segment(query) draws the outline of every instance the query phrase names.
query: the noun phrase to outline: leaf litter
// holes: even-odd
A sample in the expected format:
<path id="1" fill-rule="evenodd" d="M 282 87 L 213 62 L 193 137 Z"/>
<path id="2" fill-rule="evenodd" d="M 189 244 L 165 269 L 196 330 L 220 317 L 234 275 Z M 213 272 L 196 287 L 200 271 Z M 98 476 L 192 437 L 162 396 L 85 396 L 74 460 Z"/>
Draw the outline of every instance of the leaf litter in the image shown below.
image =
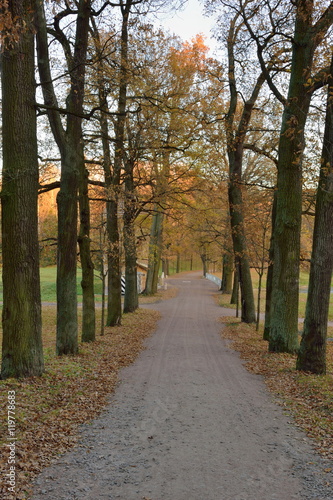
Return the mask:
<path id="1" fill-rule="evenodd" d="M 1 499 L 24 500 L 28 498 L 33 478 L 60 455 L 74 446 L 78 438 L 77 433 L 79 425 L 91 420 L 102 411 L 117 384 L 119 370 L 133 362 L 144 347 L 143 342 L 155 329 L 160 314 L 156 311 L 139 309 L 135 313 L 124 315 L 122 327 L 105 328 L 105 336 L 99 336 L 94 343 L 81 344 L 79 356 L 57 358 L 54 353 L 55 338 L 54 327 L 50 327 L 48 319 L 44 329 L 47 333 L 44 343 L 46 371 L 42 377 L 19 380 L 11 379 L 0 381 L 1 403 L 0 438 L 3 449 L 8 439 L 7 418 L 7 394 L 9 390 L 16 390 L 16 413 L 16 482 L 15 495 L 10 495 L 3 481 L 0 488 Z M 333 343 L 329 343 L 327 353 L 328 368 L 326 376 L 317 376 L 295 370 L 295 355 L 269 353 L 260 333 L 256 332 L 254 327 L 238 322 L 233 318 L 225 317 L 220 319 L 225 325 L 221 335 L 232 342 L 230 346 L 239 352 L 249 371 L 263 376 L 266 384 L 277 400 L 293 417 L 296 425 L 305 431 L 315 441 L 317 450 L 326 458 L 333 460 Z M 174 297 L 178 291 L 174 288 L 158 293 L 158 298 L 146 297 L 139 301 L 148 303 Z M 8 468 L 8 450 L 0 456 L 3 478 Z M 54 309 L 46 308 L 45 315 L 54 319 Z M 332 472 L 331 466 L 325 472 Z"/>
<path id="2" fill-rule="evenodd" d="M 1 402 L 0 438 L 2 450 L 0 461 L 3 479 L 9 471 L 8 425 L 7 420 L 8 391 L 15 391 L 16 398 L 15 417 L 15 435 L 17 439 L 15 443 L 15 495 L 8 491 L 6 480 L 2 480 L 0 487 L 1 498 L 5 500 L 9 499 L 22 500 L 28 498 L 33 478 L 58 456 L 74 446 L 78 438 L 77 434 L 79 425 L 91 420 L 99 414 L 108 402 L 108 398 L 117 385 L 119 370 L 133 362 L 144 347 L 143 341 L 155 330 L 160 314 L 155 310 L 139 309 L 133 313 L 123 316 L 122 325 L 110 328 L 106 327 L 104 336 L 98 336 L 96 342 L 80 344 L 80 353 L 76 356 L 56 357 L 54 327 L 46 327 L 47 335 L 44 340 L 45 362 L 45 372 L 42 377 L 33 377 L 19 380 L 9 379 L 0 382 Z M 174 292 L 159 295 L 158 299 L 171 297 Z M 44 314 L 54 317 L 55 312 L 51 309 Z"/>
<path id="3" fill-rule="evenodd" d="M 296 355 L 281 353 L 268 353 L 267 342 L 262 339 L 262 333 L 256 331 L 254 326 L 246 324 L 229 317 L 224 317 L 220 319 L 225 325 L 221 334 L 223 338 L 230 340 L 230 347 L 240 353 L 240 357 L 245 360 L 245 366 L 252 373 L 262 375 L 269 390 L 274 396 L 276 400 L 292 417 L 296 426 L 303 430 L 313 440 L 316 450 L 327 459 L 333 460 L 333 343 L 328 342 L 327 349 L 327 374 L 321 376 L 296 370 Z M 328 468 L 325 472 L 331 472 L 333 466 L 332 462 L 332 468 Z"/>

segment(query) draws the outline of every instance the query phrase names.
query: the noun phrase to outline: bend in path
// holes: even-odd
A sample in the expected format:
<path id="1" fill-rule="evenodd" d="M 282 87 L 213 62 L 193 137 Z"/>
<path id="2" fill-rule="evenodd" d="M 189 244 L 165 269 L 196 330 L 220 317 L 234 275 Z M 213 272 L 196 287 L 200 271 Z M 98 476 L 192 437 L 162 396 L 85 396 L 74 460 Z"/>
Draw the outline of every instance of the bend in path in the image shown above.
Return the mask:
<path id="1" fill-rule="evenodd" d="M 304 434 L 294 428 L 278 406 L 273 403 L 260 377 L 247 372 L 237 354 L 228 347 L 219 334 L 223 325 L 217 321 L 224 313 L 211 297 L 216 293 L 216 285 L 192 273 L 171 280 L 180 290 L 176 298 L 147 306 L 160 309 L 162 316 L 157 330 L 147 342 L 147 349 L 142 352 L 135 363 L 121 372 L 121 381 L 109 405 L 101 415 L 90 424 L 83 426 L 81 440 L 74 450 L 62 456 L 57 463 L 45 470 L 37 479 L 33 500 L 114 500 L 260 500 L 333 499 L 333 486 L 324 486 L 333 476 L 323 471 L 327 464 L 314 453 Z"/>

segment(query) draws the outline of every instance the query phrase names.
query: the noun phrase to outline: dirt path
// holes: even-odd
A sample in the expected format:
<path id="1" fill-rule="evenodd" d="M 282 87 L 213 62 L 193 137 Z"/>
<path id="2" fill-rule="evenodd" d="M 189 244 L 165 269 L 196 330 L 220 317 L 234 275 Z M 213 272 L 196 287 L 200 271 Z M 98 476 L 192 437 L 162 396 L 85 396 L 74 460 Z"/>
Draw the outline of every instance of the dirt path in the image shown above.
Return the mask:
<path id="1" fill-rule="evenodd" d="M 109 405 L 100 417 L 82 428 L 82 439 L 74 450 L 62 456 L 56 464 L 46 469 L 36 480 L 33 500 L 112 500 L 260 500 L 333 499 L 333 476 L 323 471 L 329 465 L 314 454 L 305 436 L 294 428 L 267 392 L 261 378 L 246 371 L 237 354 L 228 348 L 219 335 L 222 325 L 216 320 L 225 313 L 215 303 L 211 296 L 217 291 L 214 284 L 192 273 L 171 281 L 180 289 L 177 297 L 148 307 L 158 308 L 162 314 L 157 332 L 147 341 L 147 348 L 134 364 L 121 372 L 121 382 Z"/>

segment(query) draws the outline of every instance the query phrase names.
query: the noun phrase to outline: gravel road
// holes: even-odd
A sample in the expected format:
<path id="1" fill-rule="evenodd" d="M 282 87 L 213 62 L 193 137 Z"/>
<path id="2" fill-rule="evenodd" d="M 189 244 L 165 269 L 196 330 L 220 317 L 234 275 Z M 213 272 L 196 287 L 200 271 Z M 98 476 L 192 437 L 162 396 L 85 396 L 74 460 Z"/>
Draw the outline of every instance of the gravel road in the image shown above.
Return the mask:
<path id="1" fill-rule="evenodd" d="M 217 306 L 212 296 L 216 293 L 216 285 L 202 278 L 195 272 L 168 281 L 180 289 L 176 298 L 147 306 L 160 310 L 162 314 L 157 330 L 146 343 L 147 347 L 133 365 L 122 370 L 120 383 L 107 408 L 96 420 L 82 427 L 80 443 L 73 450 L 60 457 L 56 463 L 44 470 L 36 480 L 32 500 L 254 500 L 333 499 L 333 473 L 326 471 L 333 466 L 316 455 L 305 435 L 295 428 L 267 391 L 261 377 L 247 372 L 237 354 L 229 348 L 219 333 L 223 326 L 217 319 L 227 312 Z"/>

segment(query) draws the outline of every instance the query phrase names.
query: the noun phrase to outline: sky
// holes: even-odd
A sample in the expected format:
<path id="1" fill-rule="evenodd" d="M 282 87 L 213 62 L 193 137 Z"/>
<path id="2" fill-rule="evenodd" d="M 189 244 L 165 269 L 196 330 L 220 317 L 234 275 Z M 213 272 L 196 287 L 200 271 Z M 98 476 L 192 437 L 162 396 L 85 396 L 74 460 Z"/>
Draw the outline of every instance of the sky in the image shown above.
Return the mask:
<path id="1" fill-rule="evenodd" d="M 204 9 L 203 5 L 197 0 L 187 0 L 185 8 L 176 10 L 174 9 L 168 14 L 164 13 L 159 15 L 158 18 L 159 23 L 165 28 L 179 36 L 184 40 L 189 40 L 197 34 L 202 32 L 207 38 L 206 43 L 213 51 L 217 45 L 215 40 L 213 39 L 210 31 L 214 24 L 214 19 L 203 15 Z"/>

